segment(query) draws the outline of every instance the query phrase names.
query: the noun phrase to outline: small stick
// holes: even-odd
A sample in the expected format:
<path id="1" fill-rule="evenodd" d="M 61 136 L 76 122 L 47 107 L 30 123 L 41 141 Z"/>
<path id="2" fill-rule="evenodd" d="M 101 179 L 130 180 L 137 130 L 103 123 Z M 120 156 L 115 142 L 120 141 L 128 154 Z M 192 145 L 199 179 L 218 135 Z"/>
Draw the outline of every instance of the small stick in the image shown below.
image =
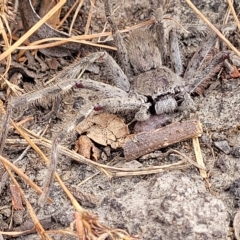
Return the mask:
<path id="1" fill-rule="evenodd" d="M 183 122 L 179 123 L 179 122 L 171 124 L 165 127 L 152 131 L 148 132 L 144 132 L 134 135 L 131 140 L 127 141 L 124 146 L 124 155 L 126 160 L 132 160 L 151 152 L 161 148 L 164 148 L 178 142 L 200 136 L 202 134 L 202 130 L 201 123 L 196 120 L 190 120 Z"/>

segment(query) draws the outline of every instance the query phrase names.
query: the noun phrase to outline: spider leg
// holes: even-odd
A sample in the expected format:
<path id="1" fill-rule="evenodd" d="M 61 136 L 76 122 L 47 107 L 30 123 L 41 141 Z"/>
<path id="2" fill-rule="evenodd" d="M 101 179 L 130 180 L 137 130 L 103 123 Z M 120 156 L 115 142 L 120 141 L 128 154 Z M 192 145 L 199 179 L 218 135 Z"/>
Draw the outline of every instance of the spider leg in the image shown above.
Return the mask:
<path id="1" fill-rule="evenodd" d="M 106 84 L 99 82 L 94 81 L 90 79 L 66 79 L 52 86 L 33 92 L 25 94 L 22 96 L 14 98 L 10 101 L 8 105 L 6 117 L 3 124 L 3 129 L 0 136 L 0 154 L 4 147 L 5 140 L 7 136 L 8 132 L 8 127 L 11 116 L 12 108 L 19 108 L 22 106 L 26 106 L 32 103 L 32 102 L 39 101 L 50 96 L 54 99 L 62 93 L 69 91 L 73 87 L 82 88 L 86 88 L 92 90 L 98 91 L 102 93 L 107 97 L 112 97 L 127 98 L 129 94 L 119 88 Z"/>
<path id="2" fill-rule="evenodd" d="M 54 180 L 57 161 L 58 161 L 58 147 L 60 143 L 69 132 L 70 132 L 81 122 L 93 111 L 93 107 L 88 104 L 86 104 L 77 114 L 71 122 L 66 124 L 62 129 L 60 133 L 55 137 L 53 141 L 53 145 L 51 151 L 51 158 L 47 173 L 45 177 L 45 180 L 43 184 L 43 191 L 39 198 L 38 203 L 38 205 L 42 208 L 45 203 L 51 191 Z"/>
<path id="3" fill-rule="evenodd" d="M 69 133 L 79 124 L 87 117 L 92 113 L 95 114 L 97 111 L 104 110 L 112 112 L 127 111 L 133 111 L 137 112 L 135 118 L 139 118 L 143 121 L 149 118 L 148 109 L 151 104 L 142 102 L 146 99 L 134 98 L 135 97 L 129 98 L 123 98 L 117 97 L 104 99 L 100 101 L 94 106 L 87 104 L 79 111 L 72 121 L 64 126 L 59 134 L 54 138 L 51 153 L 51 160 L 46 176 L 45 181 L 43 185 L 43 192 L 40 197 L 38 202 L 39 206 L 43 206 L 47 199 L 50 193 L 53 184 L 54 178 L 54 174 L 56 167 L 58 156 L 58 146 L 68 133 Z M 146 119 L 143 118 L 146 116 Z"/>
<path id="4" fill-rule="evenodd" d="M 173 29 L 169 32 L 170 50 L 170 55 L 171 63 L 173 67 L 175 73 L 180 76 L 183 72 L 183 65 L 182 61 L 180 48 L 179 45 L 177 36 L 176 31 L 177 30 Z"/>
<path id="5" fill-rule="evenodd" d="M 130 85 L 127 77 L 125 74 L 113 58 L 106 52 L 95 52 L 97 53 L 93 53 L 86 57 L 80 60 L 81 61 L 74 64 L 75 65 L 70 65 L 69 68 L 58 76 L 59 79 L 67 78 L 69 79 L 78 78 L 78 77 L 84 69 L 86 69 L 88 65 L 96 63 L 100 63 L 104 65 L 105 67 L 105 74 L 110 82 L 111 80 L 111 85 L 112 85 L 121 89 L 125 91 L 129 91 Z"/>
<path id="6" fill-rule="evenodd" d="M 130 84 L 128 78 L 120 67 L 112 57 L 106 52 L 101 52 L 101 57 L 99 57 L 97 62 L 101 63 L 105 66 L 104 73 L 104 74 L 110 82 L 110 84 L 127 92 L 128 92 L 130 88 Z"/>
<path id="7" fill-rule="evenodd" d="M 211 62 L 210 63 L 198 72 L 196 76 L 190 80 L 187 87 L 185 88 L 188 93 L 190 94 L 194 92 L 201 94 L 206 86 L 210 83 L 209 82 L 214 75 L 218 72 L 224 64 L 224 60 L 228 58 L 229 58 L 230 51 L 224 51 L 219 53 L 211 60 Z"/>
<path id="8" fill-rule="evenodd" d="M 114 17 L 112 11 L 112 7 L 111 0 L 104 0 L 105 8 L 105 12 L 107 20 L 110 25 L 112 29 L 114 40 L 118 49 L 118 56 L 122 67 L 124 71 L 127 76 L 131 76 L 131 70 L 129 58 L 126 46 L 119 30 L 114 19 Z"/>
<path id="9" fill-rule="evenodd" d="M 170 55 L 170 59 L 175 73 L 180 76 L 183 72 L 183 67 L 180 49 L 176 32 L 175 27 L 171 22 L 169 26 L 165 26 L 164 21 L 164 12 L 163 8 L 164 2 L 163 0 L 162 2 L 155 12 L 155 29 L 158 47 L 161 54 L 161 56 L 162 64 L 166 66 L 168 62 L 168 55 Z M 167 41 L 169 41 L 169 48 L 166 46 L 168 46 Z"/>
<path id="10" fill-rule="evenodd" d="M 210 34 L 202 43 L 193 56 L 191 60 L 188 65 L 183 77 L 187 84 L 199 71 L 199 70 L 203 64 L 204 61 L 209 58 L 209 54 L 215 42 L 216 42 L 217 36 L 216 34 Z"/>
<path id="11" fill-rule="evenodd" d="M 163 12 L 163 8 L 161 4 L 160 7 L 156 9 L 155 14 L 155 21 L 156 21 L 155 25 L 155 29 L 157 41 L 157 45 L 159 49 L 161 55 L 161 59 L 162 65 L 165 65 L 166 67 L 167 61 L 167 47 L 166 49 L 167 44 L 165 36 L 165 34 L 163 22 L 163 17 L 164 13 Z"/>
<path id="12" fill-rule="evenodd" d="M 147 103 L 145 97 L 141 96 L 141 97 L 142 98 L 133 96 L 134 97 L 122 98 L 110 98 L 104 99 L 99 102 L 94 106 L 94 110 L 102 110 L 114 113 L 120 112 L 124 112 L 124 113 L 128 112 L 135 113 L 135 120 L 140 121 L 144 121 L 148 119 L 150 115 L 149 114 L 149 108 L 151 105 L 151 103 Z"/>

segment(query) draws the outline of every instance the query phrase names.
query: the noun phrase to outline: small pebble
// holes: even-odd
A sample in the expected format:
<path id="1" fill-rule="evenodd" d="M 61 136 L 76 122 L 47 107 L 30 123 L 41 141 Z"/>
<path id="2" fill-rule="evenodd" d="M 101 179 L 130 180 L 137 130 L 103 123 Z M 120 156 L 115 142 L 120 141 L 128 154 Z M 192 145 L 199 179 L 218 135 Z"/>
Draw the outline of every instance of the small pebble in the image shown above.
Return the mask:
<path id="1" fill-rule="evenodd" d="M 229 193 L 233 195 L 235 200 L 240 200 L 240 179 L 236 179 L 226 190 L 229 190 Z"/>
<path id="2" fill-rule="evenodd" d="M 215 142 L 214 143 L 215 146 L 226 154 L 229 154 L 231 151 L 231 149 L 227 141 L 225 140 L 221 141 Z"/>
<path id="3" fill-rule="evenodd" d="M 240 158 L 240 147 L 236 147 L 234 148 L 233 148 L 231 152 L 232 156 L 236 158 Z"/>

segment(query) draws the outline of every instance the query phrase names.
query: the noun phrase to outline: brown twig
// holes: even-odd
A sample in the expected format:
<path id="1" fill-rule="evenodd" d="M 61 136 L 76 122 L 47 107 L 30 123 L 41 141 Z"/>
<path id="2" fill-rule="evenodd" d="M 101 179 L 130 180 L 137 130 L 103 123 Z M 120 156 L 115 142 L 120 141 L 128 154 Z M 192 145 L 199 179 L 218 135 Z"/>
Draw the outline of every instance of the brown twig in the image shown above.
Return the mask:
<path id="1" fill-rule="evenodd" d="M 143 175 L 147 174 L 157 173 L 157 171 L 161 172 L 163 169 L 168 170 L 168 168 L 174 167 L 175 164 L 171 164 L 167 165 L 150 167 L 146 167 L 138 169 L 122 168 L 101 164 L 86 158 L 85 158 L 77 153 L 66 148 L 60 145 L 59 146 L 59 152 L 64 155 L 82 164 L 83 163 L 91 166 L 103 172 L 103 169 L 108 173 L 107 176 L 119 176 L 117 175 L 124 171 L 125 175 L 130 174 L 134 171 L 134 174 Z M 50 148 L 52 147 L 52 141 L 48 140 L 44 137 L 40 137 L 32 132 L 26 129 L 25 128 L 26 133 L 31 134 L 29 135 L 35 139 L 31 140 L 37 144 Z M 204 168 L 200 166 L 195 162 L 183 154 L 178 152 L 175 150 L 171 150 L 166 153 L 165 153 L 163 157 L 168 155 L 172 153 L 175 153 L 180 155 L 186 160 L 193 165 L 200 169 L 204 170 Z M 15 141 L 10 139 L 5 142 L 8 144 L 15 144 Z M 28 144 L 23 140 L 18 140 L 18 143 L 23 144 Z M 179 162 L 179 165 L 183 164 L 183 162 Z M 185 161 L 184 161 L 185 164 L 187 162 Z"/>
<path id="2" fill-rule="evenodd" d="M 166 147 L 178 142 L 193 138 L 193 137 L 197 137 L 202 134 L 202 130 L 200 122 L 196 120 L 190 120 L 181 123 L 177 122 L 166 126 L 166 127 L 161 128 L 154 131 L 147 132 L 143 132 L 132 136 L 132 139 L 126 142 L 124 148 L 124 155 L 126 160 L 132 160 L 158 149 Z"/>

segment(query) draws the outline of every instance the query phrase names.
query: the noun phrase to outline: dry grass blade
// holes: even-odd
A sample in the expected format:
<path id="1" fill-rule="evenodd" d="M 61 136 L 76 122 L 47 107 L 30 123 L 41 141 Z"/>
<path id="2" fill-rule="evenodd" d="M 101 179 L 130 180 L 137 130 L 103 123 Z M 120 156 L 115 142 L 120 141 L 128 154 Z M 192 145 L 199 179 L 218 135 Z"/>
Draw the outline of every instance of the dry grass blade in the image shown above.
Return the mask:
<path id="1" fill-rule="evenodd" d="M 239 30 L 240 32 L 240 23 L 238 18 L 234 9 L 232 0 L 227 0 L 227 1 L 229 5 L 229 7 L 233 16 L 235 21 L 237 24 Z"/>
<path id="2" fill-rule="evenodd" d="M 11 43 L 12 36 L 11 35 L 11 31 L 8 22 L 8 15 L 5 13 L 11 13 L 10 9 L 8 9 L 7 3 L 8 2 L 4 1 L 0 3 L 0 32 L 4 41 L 5 47 L 7 49 L 10 47 Z M 4 73 L 0 75 L 0 81 L 2 80 L 7 73 L 10 67 L 11 61 L 11 56 L 10 54 L 7 58 L 7 65 Z M 10 39 L 10 43 L 8 40 L 7 34 L 5 30 L 5 28 L 6 27 L 8 31 Z M 10 88 L 10 89 L 14 91 L 14 88 L 6 82 Z M 4 24 L 5 26 L 4 28 Z"/>
<path id="3" fill-rule="evenodd" d="M 204 168 L 205 168 L 205 164 L 204 164 L 202 155 L 200 146 L 198 138 L 193 138 L 192 140 L 195 153 L 196 159 L 198 164 Z M 200 174 L 205 180 L 207 177 L 207 175 L 206 170 L 200 169 Z"/>
<path id="4" fill-rule="evenodd" d="M 10 44 L 8 40 L 7 34 L 4 27 L 2 20 L 3 19 L 5 20 L 5 24 L 7 27 L 11 38 L 11 36 L 10 31 L 7 20 L 6 19 L 4 16 L 1 16 L 0 19 L 0 26 L 1 34 L 3 38 L 6 50 L 7 49 L 10 47 Z M 2 79 L 7 73 L 10 67 L 11 59 L 11 55 L 9 55 L 7 59 L 7 66 L 5 72 L 0 76 L 1 78 Z"/>
<path id="5" fill-rule="evenodd" d="M 89 29 L 91 21 L 93 10 L 95 7 L 95 1 L 97 0 L 92 0 L 91 3 L 91 7 L 90 8 L 88 17 L 87 22 L 85 28 L 85 34 L 88 34 Z"/>
<path id="6" fill-rule="evenodd" d="M 79 12 L 83 4 L 84 0 L 81 0 L 75 12 L 70 26 L 69 31 L 69 35 L 71 35 L 72 29 L 75 21 L 77 17 L 77 15 Z"/>
<path id="7" fill-rule="evenodd" d="M 226 45 L 240 57 L 240 53 L 237 48 L 234 47 L 229 40 L 225 38 L 223 34 L 206 18 L 195 6 L 190 0 L 185 0 L 187 3 L 200 18 L 212 29 L 223 42 L 225 42 Z"/>
<path id="8" fill-rule="evenodd" d="M 76 6 L 78 4 L 79 0 L 76 0 L 69 10 L 68 11 L 60 22 L 59 25 L 55 28 L 57 29 L 62 26 L 62 25 L 71 13 Z"/>
<path id="9" fill-rule="evenodd" d="M 75 42 L 81 44 L 89 45 L 93 46 L 112 50 L 117 51 L 117 49 L 118 48 L 107 45 L 94 43 L 93 42 L 85 41 L 83 40 L 89 40 L 102 37 L 107 37 L 112 35 L 112 33 L 110 32 L 103 32 L 105 33 L 100 33 L 88 35 L 84 34 L 86 35 L 73 36 L 69 38 L 47 38 L 43 39 L 30 43 L 26 42 L 27 46 L 23 46 L 16 48 L 19 49 L 27 50 L 36 49 L 41 49 L 49 47 L 53 47 L 61 45 L 68 42 Z M 129 32 L 129 31 L 138 29 L 139 28 L 146 26 L 148 26 L 154 23 L 154 20 L 149 20 L 138 24 L 119 31 L 122 33 Z M 45 44 L 41 44 L 50 41 L 58 41 Z M 18 56 L 18 58 L 22 56 L 24 52 L 21 52 Z"/>
<path id="10" fill-rule="evenodd" d="M 43 24 L 59 9 L 65 4 L 66 0 L 60 0 L 55 7 L 54 7 L 42 18 L 30 29 L 16 42 L 4 52 L 0 55 L 0 61 L 1 61 L 8 56 L 18 47 L 28 38 Z"/>
<path id="11" fill-rule="evenodd" d="M 95 43 L 83 40 L 78 40 L 73 37 L 69 38 L 48 38 L 36 41 L 31 43 L 27 46 L 26 47 L 22 46 L 17 48 L 18 49 L 30 50 L 35 49 L 44 49 L 46 48 L 58 46 L 69 42 L 74 42 L 76 43 L 88 45 L 97 47 L 102 48 L 108 49 L 116 51 L 117 50 L 116 47 L 112 47 L 108 45 L 100 44 Z M 50 41 L 58 41 L 40 45 L 39 44 L 43 42 L 47 42 Z M 17 56 L 20 57 L 22 56 L 24 52 L 20 52 L 22 53 Z"/>

